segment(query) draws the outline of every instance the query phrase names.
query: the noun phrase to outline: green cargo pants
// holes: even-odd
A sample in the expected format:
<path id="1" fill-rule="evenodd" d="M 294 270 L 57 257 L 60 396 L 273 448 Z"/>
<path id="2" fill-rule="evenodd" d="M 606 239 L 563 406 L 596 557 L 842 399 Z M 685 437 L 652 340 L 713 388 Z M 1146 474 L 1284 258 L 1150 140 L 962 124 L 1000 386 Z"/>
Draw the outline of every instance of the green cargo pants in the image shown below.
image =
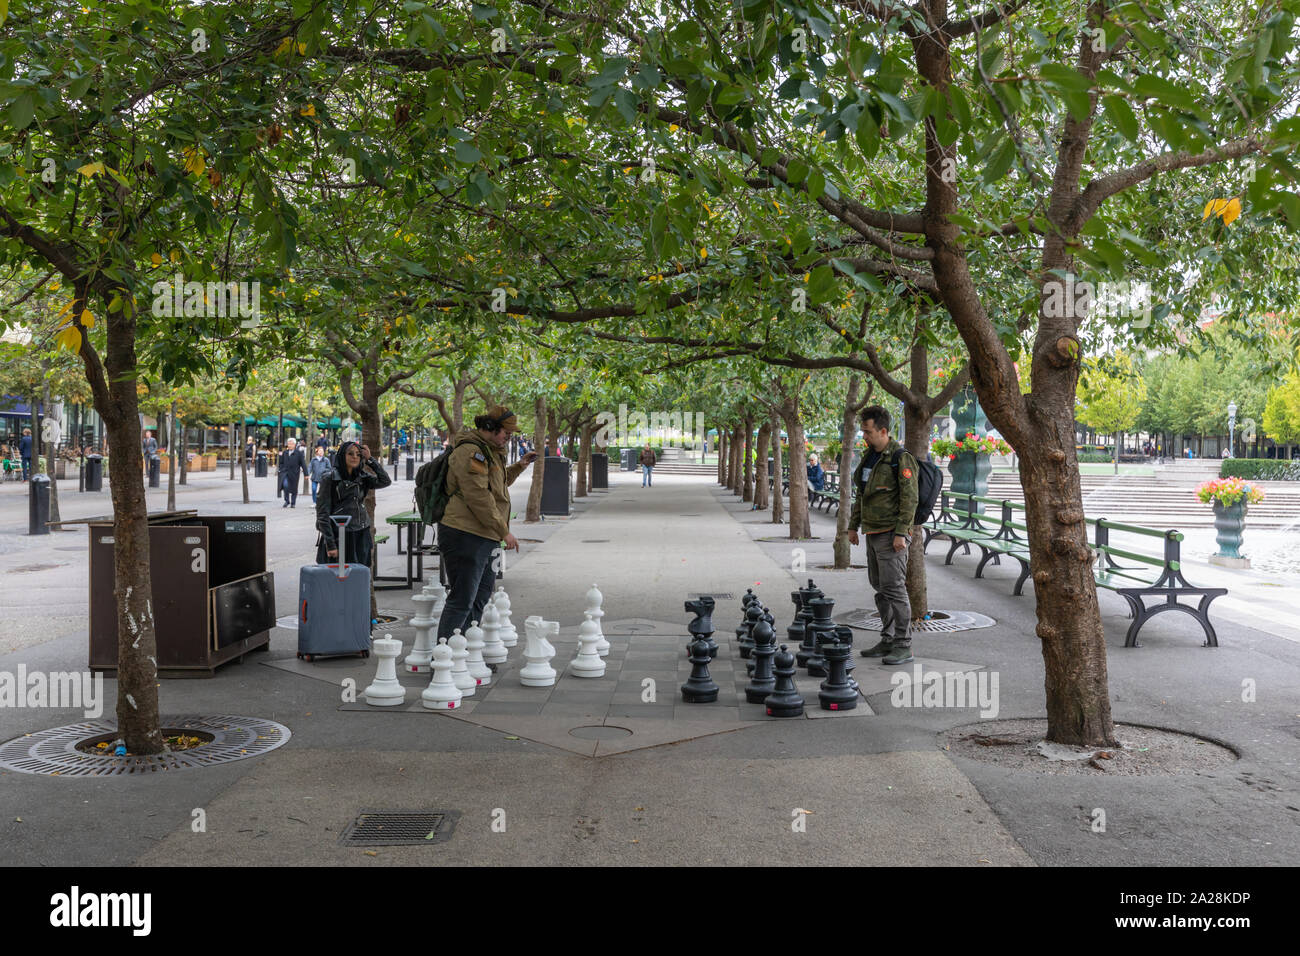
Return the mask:
<path id="1" fill-rule="evenodd" d="M 910 624 L 912 615 L 906 585 L 906 573 L 909 549 L 895 551 L 892 544 L 895 534 L 891 531 L 866 535 L 869 581 L 875 592 L 875 600 L 881 619 L 881 639 L 896 647 L 902 646 L 911 647 Z M 910 544 L 910 536 L 904 539 Z"/>

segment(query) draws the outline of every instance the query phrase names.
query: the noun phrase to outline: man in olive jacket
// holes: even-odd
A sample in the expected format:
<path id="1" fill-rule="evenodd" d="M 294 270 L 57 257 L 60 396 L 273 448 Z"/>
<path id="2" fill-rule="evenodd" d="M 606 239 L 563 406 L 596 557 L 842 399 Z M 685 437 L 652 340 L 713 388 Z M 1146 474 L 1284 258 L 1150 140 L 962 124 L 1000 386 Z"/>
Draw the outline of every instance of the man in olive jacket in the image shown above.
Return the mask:
<path id="1" fill-rule="evenodd" d="M 858 545 L 858 530 L 865 532 L 869 575 L 881 621 L 881 638 L 878 644 L 861 652 L 863 657 L 881 657 L 884 664 L 902 664 L 912 661 L 910 626 L 912 615 L 906 584 L 908 552 L 919 497 L 917 464 L 913 456 L 889 435 L 890 415 L 882 406 L 872 404 L 860 412 L 862 428 L 868 449 L 853 476 L 856 492 L 850 519 L 849 542 Z"/>
<path id="2" fill-rule="evenodd" d="M 447 600 L 439 623 L 438 638 L 450 637 L 456 628 L 464 633 L 471 622 L 478 622 L 493 590 L 497 567 L 493 559 L 499 546 L 518 551 L 518 542 L 509 530 L 510 500 L 508 488 L 538 456 L 530 451 L 513 465 L 505 465 L 504 455 L 510 436 L 519 430 L 514 413 L 501 406 L 494 406 L 474 419 L 474 429 L 464 429 L 452 440 L 445 487 L 450 497 L 438 529 L 439 552 L 449 587 Z"/>

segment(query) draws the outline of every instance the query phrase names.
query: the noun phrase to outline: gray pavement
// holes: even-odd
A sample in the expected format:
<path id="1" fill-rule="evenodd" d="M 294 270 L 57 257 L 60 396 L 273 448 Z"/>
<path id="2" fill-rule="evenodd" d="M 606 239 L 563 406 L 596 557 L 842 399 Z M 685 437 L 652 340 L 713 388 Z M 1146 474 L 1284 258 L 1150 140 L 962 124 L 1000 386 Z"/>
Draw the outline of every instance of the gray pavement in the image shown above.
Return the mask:
<path id="1" fill-rule="evenodd" d="M 522 640 L 491 691 L 461 714 L 373 708 L 341 699 L 344 676 L 370 677 L 375 663 L 300 664 L 293 630 L 275 629 L 270 651 L 224 667 L 212 680 L 164 680 L 159 688 L 163 713 L 245 714 L 280 721 L 294 733 L 284 748 L 218 767 L 138 777 L 70 779 L 0 771 L 0 863 L 32 865 L 395 864 L 941 864 L 968 865 L 1295 864 L 1297 860 L 1300 646 L 1232 613 L 1215 614 L 1221 647 L 1207 650 L 1190 618 L 1166 614 L 1146 626 L 1142 648 L 1123 649 L 1124 602 L 1103 591 L 1115 719 L 1199 733 L 1232 745 L 1242 758 L 1221 771 L 1150 777 L 1061 777 L 1008 770 L 946 753 L 938 736 L 951 727 L 978 723 L 976 708 L 895 708 L 875 662 L 858 659 L 866 699 L 858 711 L 812 719 L 772 720 L 734 696 L 744 669 L 728 643 L 745 587 L 753 587 L 773 609 L 781 636 L 790 616 L 789 591 L 809 575 L 837 602 L 836 613 L 869 606 L 864 571 L 828 571 L 833 519 L 814 513 L 814 541 L 799 543 L 708 478 L 663 475 L 643 491 L 635 474 L 613 472 L 611 489 L 577 501 L 572 517 L 513 527 L 525 544 L 505 572 L 516 627 L 531 613 L 562 622 L 556 670 L 569 661 L 586 591 L 594 580 L 603 592 L 612 663 L 606 677 L 581 685 L 570 675 L 536 701 L 512 680 Z M 0 671 L 83 669 L 86 662 L 86 531 L 26 538 L 26 499 L 19 486 L 0 486 Z M 1034 631 L 1033 597 L 1011 597 L 1012 569 L 991 567 L 984 582 L 972 579 L 974 561 L 960 556 L 946 569 L 934 554 L 927 565 L 933 606 L 988 613 L 993 628 L 918 637 L 919 656 L 1000 675 L 1000 718 L 1043 715 L 1043 665 Z M 194 475 L 176 503 L 208 513 L 265 514 L 280 615 L 293 614 L 298 567 L 312 556 L 310 497 L 292 511 L 278 507 L 271 478 L 252 482 L 254 505 L 237 504 L 239 484 L 218 473 Z M 339 833 L 361 809 L 378 807 L 459 810 L 455 834 L 444 844 L 364 850 L 338 846 Z M 731 696 L 715 705 L 685 705 L 676 687 L 683 677 L 687 594 L 732 593 L 718 602 L 719 682 Z M 0 740 L 80 720 L 80 711 L 0 708 Z M 63 517 L 105 513 L 108 495 L 64 494 Z M 410 508 L 410 481 L 380 491 L 380 516 Z M 618 742 L 586 740 L 567 731 L 589 725 L 632 729 Z M 379 605 L 410 617 L 409 591 L 387 591 Z M 391 542 L 380 550 L 384 574 L 404 567 Z M 644 704 L 636 692 L 647 675 L 656 680 L 657 700 Z M 1093 809 L 1106 809 L 1107 832 L 1091 832 Z M 410 704 L 418 702 L 419 678 L 403 676 Z M 1255 702 L 1242 702 L 1243 679 L 1256 682 Z M 414 631 L 403 624 L 391 632 L 409 647 Z M 204 810 L 206 832 L 193 832 L 194 810 Z M 528 474 L 513 489 L 521 511 Z M 151 510 L 166 503 L 161 490 L 150 492 Z"/>

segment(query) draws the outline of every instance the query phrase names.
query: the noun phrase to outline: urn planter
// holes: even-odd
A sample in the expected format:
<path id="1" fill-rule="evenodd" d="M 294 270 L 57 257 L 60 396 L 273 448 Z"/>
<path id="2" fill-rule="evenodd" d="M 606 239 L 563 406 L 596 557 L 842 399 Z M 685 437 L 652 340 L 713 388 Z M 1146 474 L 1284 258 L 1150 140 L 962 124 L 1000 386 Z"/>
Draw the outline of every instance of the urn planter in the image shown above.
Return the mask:
<path id="1" fill-rule="evenodd" d="M 1218 552 L 1210 557 L 1210 562 L 1222 566 L 1241 568 L 1249 568 L 1249 560 L 1240 553 L 1246 518 L 1246 502 L 1242 501 L 1227 506 L 1216 500 L 1213 506 Z"/>

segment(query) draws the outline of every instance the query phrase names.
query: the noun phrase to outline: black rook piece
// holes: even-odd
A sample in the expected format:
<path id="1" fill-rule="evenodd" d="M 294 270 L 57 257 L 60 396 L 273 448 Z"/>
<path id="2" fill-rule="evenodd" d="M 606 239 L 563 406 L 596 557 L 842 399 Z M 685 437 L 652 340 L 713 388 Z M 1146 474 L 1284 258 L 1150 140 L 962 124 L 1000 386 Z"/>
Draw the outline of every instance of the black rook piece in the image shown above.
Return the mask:
<path id="1" fill-rule="evenodd" d="M 717 700 L 719 691 L 718 685 L 712 680 L 708 667 L 710 660 L 707 644 L 702 638 L 696 640 L 691 646 L 692 673 L 681 688 L 682 697 L 686 702 L 695 703 L 713 702 Z"/>
<path id="2" fill-rule="evenodd" d="M 767 715 L 775 717 L 792 717 L 801 716 L 804 711 L 804 700 L 798 693 L 794 682 L 795 666 L 794 656 L 788 652 L 786 645 L 781 645 L 780 649 L 775 655 L 774 661 L 775 669 L 775 686 L 772 692 L 767 695 L 765 702 Z"/>
<path id="3" fill-rule="evenodd" d="M 751 703 L 762 703 L 775 687 L 772 659 L 775 653 L 774 632 L 770 624 L 765 620 L 760 620 L 754 630 L 755 647 L 753 652 L 754 664 L 753 676 L 745 691 L 747 701 Z"/>
<path id="4" fill-rule="evenodd" d="M 823 645 L 821 649 L 828 667 L 829 677 L 820 684 L 819 701 L 822 709 L 832 711 L 850 710 L 856 708 L 858 699 L 858 692 L 856 687 L 850 685 L 845 668 L 850 655 L 850 649 L 848 645 L 835 641 Z"/>
<path id="5" fill-rule="evenodd" d="M 694 600 L 685 602 L 685 610 L 697 616 L 688 624 L 688 631 L 692 636 L 692 644 L 697 637 L 704 639 L 708 647 L 710 658 L 716 657 L 718 650 L 718 646 L 712 637 L 713 631 L 711 616 L 715 606 L 715 599 L 710 596 L 703 596 Z M 687 653 L 689 657 L 690 648 L 688 643 Z"/>

